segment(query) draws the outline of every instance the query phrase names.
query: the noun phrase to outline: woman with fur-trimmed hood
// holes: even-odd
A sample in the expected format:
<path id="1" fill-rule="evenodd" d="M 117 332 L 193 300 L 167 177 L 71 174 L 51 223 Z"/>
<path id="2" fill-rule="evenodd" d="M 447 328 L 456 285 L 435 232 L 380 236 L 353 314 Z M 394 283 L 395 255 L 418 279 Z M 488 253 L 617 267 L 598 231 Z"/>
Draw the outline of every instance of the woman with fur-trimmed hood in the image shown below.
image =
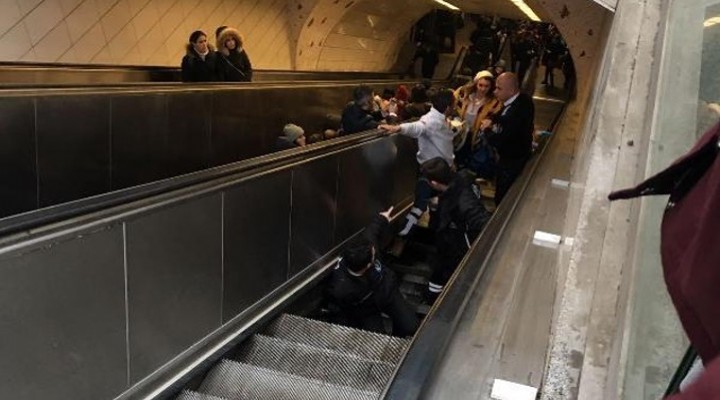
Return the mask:
<path id="1" fill-rule="evenodd" d="M 232 28 L 224 28 L 218 36 L 217 43 L 218 50 L 217 65 L 218 76 L 221 81 L 242 82 L 250 82 L 252 79 L 252 68 L 251 63 L 247 54 L 243 47 L 243 38 L 237 30 Z"/>
<path id="2" fill-rule="evenodd" d="M 211 45 L 207 42 L 207 35 L 203 32 L 198 30 L 192 33 L 187 44 L 187 52 L 182 61 L 181 65 L 183 82 L 210 82 L 218 80 L 217 67 L 217 56 Z"/>

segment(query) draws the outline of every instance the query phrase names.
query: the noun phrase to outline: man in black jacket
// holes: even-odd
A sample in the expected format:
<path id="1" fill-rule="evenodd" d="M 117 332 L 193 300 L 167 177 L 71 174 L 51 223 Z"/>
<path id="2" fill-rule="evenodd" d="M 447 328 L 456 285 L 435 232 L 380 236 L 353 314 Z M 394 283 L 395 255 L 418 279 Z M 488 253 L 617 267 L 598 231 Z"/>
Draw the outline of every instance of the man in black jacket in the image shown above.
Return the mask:
<path id="1" fill-rule="evenodd" d="M 341 311 L 347 322 L 352 326 L 375 332 L 384 333 L 382 313 L 388 314 L 393 322 L 393 333 L 398 336 L 412 335 L 420 324 L 412 308 L 399 291 L 397 279 L 393 271 L 385 267 L 377 256 L 378 242 L 389 227 L 391 208 L 376 216 L 372 223 L 366 228 L 361 239 L 354 242 L 344 251 L 330 278 L 328 294 Z"/>
<path id="2" fill-rule="evenodd" d="M 374 109 L 374 93 L 373 89 L 365 85 L 361 85 L 353 90 L 353 101 L 347 105 L 342 114 L 341 126 L 343 134 L 351 134 L 369 130 L 376 129 L 382 119 L 382 111 Z"/>
<path id="3" fill-rule="evenodd" d="M 490 119 L 484 120 L 481 124 L 481 129 L 485 131 L 490 144 L 496 148 L 499 156 L 496 187 L 495 204 L 499 204 L 513 183 L 522 172 L 525 165 L 531 154 L 534 126 L 534 106 L 532 98 L 528 95 L 521 92 L 517 76 L 513 73 L 506 72 L 497 77 L 495 95 L 503 104 L 502 111 Z"/>
<path id="4" fill-rule="evenodd" d="M 474 184 L 474 177 L 471 172 L 465 170 L 455 173 L 442 158 L 438 157 L 424 162 L 421 167 L 421 173 L 429 182 L 432 188 L 440 192 L 437 209 L 431 217 L 431 228 L 435 231 L 436 239 L 437 254 L 433 262 L 433 274 L 430 279 L 428 290 L 431 301 L 440 293 L 473 242 L 481 232 L 491 215 L 485 208 L 481 202 L 479 190 Z"/>

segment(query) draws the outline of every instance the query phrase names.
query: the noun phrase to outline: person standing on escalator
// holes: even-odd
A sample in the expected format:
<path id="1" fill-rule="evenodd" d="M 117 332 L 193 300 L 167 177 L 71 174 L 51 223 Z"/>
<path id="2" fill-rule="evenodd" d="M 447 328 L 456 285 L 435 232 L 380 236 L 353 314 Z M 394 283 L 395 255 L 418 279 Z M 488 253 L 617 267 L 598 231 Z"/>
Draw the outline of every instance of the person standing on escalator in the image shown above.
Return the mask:
<path id="1" fill-rule="evenodd" d="M 198 31 L 193 32 L 190 36 L 186 54 L 182 60 L 181 66 L 183 82 L 210 82 L 217 81 L 217 56 L 211 45 L 208 43 L 207 36 L 203 31 Z"/>
<path id="2" fill-rule="evenodd" d="M 219 34 L 217 38 L 217 67 L 218 77 L 220 81 L 231 82 L 248 82 L 252 81 L 253 69 L 249 57 L 243 47 L 243 38 L 237 30 L 226 26 Z"/>

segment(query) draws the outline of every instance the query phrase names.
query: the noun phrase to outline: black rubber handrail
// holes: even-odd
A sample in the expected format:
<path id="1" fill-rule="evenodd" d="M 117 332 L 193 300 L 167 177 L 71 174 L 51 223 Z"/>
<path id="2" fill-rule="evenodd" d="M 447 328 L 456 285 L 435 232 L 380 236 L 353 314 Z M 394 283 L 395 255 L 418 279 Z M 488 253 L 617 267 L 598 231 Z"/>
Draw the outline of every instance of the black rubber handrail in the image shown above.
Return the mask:
<path id="1" fill-rule="evenodd" d="M 325 141 L 300 148 L 281 151 L 212 168 L 99 195 L 11 216 L 0 220 L 0 237 L 31 230 L 43 226 L 131 202 L 196 185 L 228 176 L 269 166 L 283 165 L 323 154 L 330 151 L 352 146 L 372 140 L 385 135 L 378 130 L 372 130 Z"/>
<path id="2" fill-rule="evenodd" d="M 667 397 L 679 392 L 681 384 L 689 372 L 698 356 L 698 354 L 692 346 L 689 346 L 684 355 L 677 369 L 673 375 L 663 397 Z"/>

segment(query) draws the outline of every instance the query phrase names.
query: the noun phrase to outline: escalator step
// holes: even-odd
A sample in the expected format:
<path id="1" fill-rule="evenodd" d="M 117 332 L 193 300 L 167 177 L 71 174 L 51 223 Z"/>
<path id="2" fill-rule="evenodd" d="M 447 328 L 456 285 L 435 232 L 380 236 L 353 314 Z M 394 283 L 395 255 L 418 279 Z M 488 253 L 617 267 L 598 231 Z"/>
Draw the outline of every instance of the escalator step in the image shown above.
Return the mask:
<path id="1" fill-rule="evenodd" d="M 231 400 L 369 400 L 378 398 L 377 394 L 320 381 L 297 376 L 259 367 L 227 360 L 223 360 L 211 370 L 208 374 L 199 391 L 215 396 L 219 396 Z"/>
<path id="2" fill-rule="evenodd" d="M 264 333 L 268 336 L 284 339 L 288 341 L 348 354 L 371 360 L 393 363 L 398 363 L 409 343 L 409 340 L 365 331 L 304 318 L 288 314 L 283 314 L 272 323 Z"/>
<path id="3" fill-rule="evenodd" d="M 338 352 L 291 342 L 281 339 L 260 335 L 256 335 L 244 343 L 237 358 L 243 363 L 275 370 L 295 375 L 367 391 L 381 392 L 390 379 L 394 370 L 394 365 L 386 362 L 380 362 Z"/>
<path id="4" fill-rule="evenodd" d="M 209 395 L 190 391 L 183 391 L 175 400 L 226 400 L 223 398 Z"/>

